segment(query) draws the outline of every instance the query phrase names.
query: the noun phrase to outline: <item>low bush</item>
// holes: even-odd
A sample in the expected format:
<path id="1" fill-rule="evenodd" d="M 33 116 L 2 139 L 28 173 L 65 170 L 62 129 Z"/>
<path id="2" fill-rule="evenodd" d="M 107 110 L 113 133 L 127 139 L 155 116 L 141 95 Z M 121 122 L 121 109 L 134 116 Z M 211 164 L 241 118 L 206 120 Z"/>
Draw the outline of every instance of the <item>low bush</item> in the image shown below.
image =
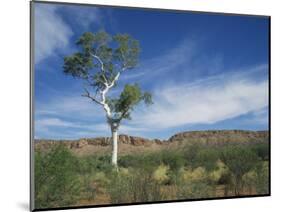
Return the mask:
<path id="1" fill-rule="evenodd" d="M 164 197 L 161 191 L 161 187 L 160 183 L 153 179 L 153 173 L 150 173 L 145 170 L 135 169 L 134 168 L 133 172 L 125 173 L 118 172 L 114 172 L 111 177 L 110 183 L 108 185 L 107 190 L 110 196 L 111 202 L 116 204 L 117 203 L 145 202 L 156 201 L 161 201 Z"/>
<path id="2" fill-rule="evenodd" d="M 217 163 L 219 159 L 220 155 L 218 149 L 213 147 L 213 148 L 203 148 L 199 150 L 195 158 L 195 166 L 200 166 L 204 167 L 207 171 L 209 171 L 213 170 L 217 168 Z"/>
<path id="3" fill-rule="evenodd" d="M 235 195 L 240 195 L 243 190 L 243 188 L 242 179 L 243 175 L 252 170 L 256 166 L 259 161 L 259 159 L 257 155 L 251 148 L 247 147 L 240 146 L 234 145 L 228 145 L 222 149 L 220 158 L 223 162 L 228 168 L 233 178 L 234 190 Z"/>
<path id="4" fill-rule="evenodd" d="M 261 143 L 256 143 L 249 145 L 243 145 L 238 143 L 234 145 L 227 144 L 219 146 L 210 146 L 194 143 L 178 150 L 172 149 L 155 152 L 125 155 L 119 157 L 119 165 L 118 172 L 111 164 L 110 155 L 95 155 L 80 157 L 76 157 L 64 145 L 56 145 L 48 152 L 35 151 L 35 203 L 37 208 L 61 207 L 79 204 L 79 201 L 97 201 L 97 196 L 102 195 L 105 200 L 116 204 L 120 203 L 143 202 L 158 201 L 170 199 L 191 199 L 221 196 L 252 194 L 267 194 L 269 190 L 268 149 L 268 145 Z M 220 194 L 216 193 L 218 186 Z M 224 194 L 220 193 L 224 188 Z"/>
<path id="5" fill-rule="evenodd" d="M 169 168 L 169 167 L 162 164 L 161 165 L 157 167 L 157 168 L 153 173 L 153 180 L 154 180 L 159 183 L 164 184 L 168 182 L 169 178 L 168 174 Z"/>
<path id="6" fill-rule="evenodd" d="M 76 172 L 75 172 L 77 160 L 64 145 L 57 145 L 47 153 L 37 152 L 35 155 L 35 202 L 36 208 L 58 207 L 67 206 L 75 204 L 79 196 L 80 192 L 81 185 Z"/>
<path id="7" fill-rule="evenodd" d="M 255 179 L 255 184 L 256 192 L 259 194 L 268 194 L 269 192 L 269 166 L 268 162 L 262 162 L 264 163 L 259 163 L 255 168 L 255 174 L 256 172 Z"/>
<path id="8" fill-rule="evenodd" d="M 265 143 L 260 143 L 253 145 L 252 150 L 253 148 L 254 153 L 255 151 L 257 155 L 263 160 L 264 160 L 264 161 L 269 159 L 269 146 L 267 142 L 263 142 Z"/>

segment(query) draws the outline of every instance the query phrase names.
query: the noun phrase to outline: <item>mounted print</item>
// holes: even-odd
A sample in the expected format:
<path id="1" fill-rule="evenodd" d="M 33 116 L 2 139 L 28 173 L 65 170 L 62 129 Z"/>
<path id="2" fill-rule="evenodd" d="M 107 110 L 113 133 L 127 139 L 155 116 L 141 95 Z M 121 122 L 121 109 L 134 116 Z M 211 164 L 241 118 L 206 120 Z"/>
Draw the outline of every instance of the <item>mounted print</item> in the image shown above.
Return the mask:
<path id="1" fill-rule="evenodd" d="M 266 196 L 270 194 L 270 17 L 265 16 L 199 12 L 97 5 L 31 1 L 31 188 L 31 210 L 43 210 L 140 204 L 232 198 Z"/>

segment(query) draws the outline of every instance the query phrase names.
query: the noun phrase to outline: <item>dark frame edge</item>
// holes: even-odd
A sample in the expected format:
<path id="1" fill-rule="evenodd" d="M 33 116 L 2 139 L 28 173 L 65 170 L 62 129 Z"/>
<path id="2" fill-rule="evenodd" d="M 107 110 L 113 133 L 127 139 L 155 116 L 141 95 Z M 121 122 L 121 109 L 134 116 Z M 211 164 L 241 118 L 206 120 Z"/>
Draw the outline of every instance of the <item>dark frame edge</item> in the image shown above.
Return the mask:
<path id="1" fill-rule="evenodd" d="M 265 197 L 269 197 L 272 195 L 268 194 L 263 194 L 261 195 L 254 195 L 238 196 L 220 197 L 210 198 L 192 199 L 172 200 L 163 201 L 143 202 L 128 203 L 112 204 L 92 205 L 74 206 L 64 207 L 50 208 L 34 209 L 31 211 L 49 211 L 60 210 L 79 209 L 98 208 L 109 207 L 128 206 L 144 205 L 157 204 L 161 204 L 178 203 L 183 202 L 181 203 L 188 202 L 196 202 L 210 200 L 216 201 L 217 200 L 238 200 L 244 198 L 250 198 Z"/>
<path id="2" fill-rule="evenodd" d="M 29 158 L 30 164 L 30 168 L 29 166 L 30 174 L 30 191 L 29 189 L 30 194 L 29 205 L 29 210 L 34 212 L 35 208 L 35 198 L 34 191 L 35 193 L 34 174 L 34 145 L 33 141 L 34 135 L 34 103 L 33 99 L 34 95 L 34 5 L 33 7 L 34 1 L 30 1 L 29 4 L 29 16 L 30 20 L 29 38 L 30 38 L 29 42 L 30 50 L 29 48 L 30 60 L 30 65 L 29 63 L 30 69 L 30 83 L 29 87 L 30 97 L 29 107 L 30 111 L 30 121 L 29 119 L 30 125 L 30 139 L 29 143 L 30 149 L 30 160 Z"/>
<path id="3" fill-rule="evenodd" d="M 271 150 L 272 146 L 271 139 L 271 16 L 269 16 L 268 19 L 268 89 L 269 93 L 268 102 L 269 107 L 268 110 L 268 119 L 269 137 L 269 186 L 269 194 L 271 197 L 271 167 Z"/>

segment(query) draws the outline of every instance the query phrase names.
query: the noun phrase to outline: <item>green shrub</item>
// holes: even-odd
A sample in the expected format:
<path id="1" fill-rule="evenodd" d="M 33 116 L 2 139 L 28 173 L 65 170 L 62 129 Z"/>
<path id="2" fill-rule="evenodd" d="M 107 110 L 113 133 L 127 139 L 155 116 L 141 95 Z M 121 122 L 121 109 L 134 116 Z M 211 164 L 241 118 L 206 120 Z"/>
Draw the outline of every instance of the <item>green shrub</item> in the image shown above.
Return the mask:
<path id="1" fill-rule="evenodd" d="M 185 162 L 185 166 L 188 166 L 192 168 L 196 168 L 197 164 L 197 162 L 196 164 L 198 152 L 199 152 L 201 148 L 202 150 L 202 145 L 198 144 L 194 144 L 184 147 L 183 151 L 183 155 Z"/>
<path id="2" fill-rule="evenodd" d="M 166 151 L 162 151 L 160 156 L 161 160 L 162 163 L 169 167 L 172 172 L 178 172 L 184 165 L 184 160 L 183 156 L 180 152 L 173 150 L 164 150 Z"/>
<path id="3" fill-rule="evenodd" d="M 155 181 L 160 183 L 161 184 L 167 183 L 167 182 L 169 179 L 168 173 L 169 169 L 169 167 L 162 164 L 161 165 L 157 167 L 157 168 L 153 173 L 153 178 Z"/>
<path id="4" fill-rule="evenodd" d="M 129 167 L 134 168 L 141 168 L 149 170 L 151 170 L 156 166 L 160 165 L 161 162 L 161 158 L 158 156 L 161 154 L 157 153 L 153 154 L 151 153 L 147 154 L 143 153 L 145 154 L 129 155 L 121 156 L 118 163 L 120 167 L 129 168 Z"/>
<path id="5" fill-rule="evenodd" d="M 107 193 L 108 193 L 110 197 L 111 203 L 115 204 L 120 203 L 128 203 L 132 201 L 131 199 L 130 186 L 131 177 L 122 173 L 115 172 L 111 172 L 113 173 L 110 176 L 110 180 L 107 186 Z"/>
<path id="6" fill-rule="evenodd" d="M 35 157 L 35 202 L 36 208 L 57 207 L 68 206 L 74 204 L 77 200 L 78 196 L 80 193 L 80 183 L 78 179 L 78 176 L 75 171 L 77 160 L 64 145 L 57 145 L 47 153 L 36 152 Z"/>
<path id="7" fill-rule="evenodd" d="M 253 189 L 255 186 L 256 176 L 256 172 L 253 170 L 250 171 L 243 175 L 242 180 L 243 188 L 245 188 L 248 193 L 251 194 L 255 191 Z"/>
<path id="8" fill-rule="evenodd" d="M 179 199 L 190 199 L 203 198 L 214 197 L 215 193 L 214 192 L 214 186 L 210 182 L 208 173 L 204 167 L 198 167 L 194 169 L 190 168 L 184 169 L 186 170 L 181 170 L 181 174 L 179 175 L 178 179 L 175 184 L 176 188 L 176 197 Z"/>
<path id="9" fill-rule="evenodd" d="M 269 158 L 269 146 L 268 142 L 264 143 L 259 143 L 254 145 L 253 148 L 253 149 L 259 157 L 263 160 L 268 160 Z"/>
<path id="10" fill-rule="evenodd" d="M 145 202 L 156 201 L 160 201 L 164 199 L 164 197 L 162 194 L 160 189 L 161 187 L 160 183 L 159 183 L 153 179 L 153 174 L 148 172 L 148 171 L 140 169 L 141 170 L 135 170 L 135 172 L 132 177 L 131 183 L 133 202 Z"/>
<path id="11" fill-rule="evenodd" d="M 198 151 L 196 157 L 195 156 L 194 166 L 201 166 L 205 168 L 208 171 L 215 170 L 213 169 L 217 168 L 217 162 L 219 159 L 219 152 L 216 148 L 212 147 L 214 148 L 203 148 Z"/>
<path id="12" fill-rule="evenodd" d="M 217 161 L 216 166 L 214 169 L 209 172 L 209 176 L 210 180 L 211 181 L 217 184 L 225 184 L 229 183 L 227 181 L 223 182 L 225 177 L 226 177 L 229 172 L 228 168 L 225 165 L 225 164 L 220 161 Z"/>
<path id="13" fill-rule="evenodd" d="M 125 173 L 117 172 L 113 173 L 111 177 L 110 182 L 107 188 L 107 192 L 109 193 L 110 197 L 112 203 L 124 203 L 139 202 L 143 202 L 158 201 L 163 200 L 164 197 L 160 189 L 161 185 L 153 179 L 153 173 L 149 173 L 147 170 L 139 169 L 131 169 L 129 173 Z"/>
<path id="14" fill-rule="evenodd" d="M 225 188 L 224 196 L 233 195 L 241 195 L 243 191 L 248 191 L 248 193 L 267 194 L 269 182 L 268 157 L 268 144 L 260 143 L 246 145 L 238 144 L 234 145 L 228 144 L 216 147 L 193 143 L 180 150 L 173 149 L 147 153 L 125 155 L 119 157 L 119 170 L 118 172 L 112 167 L 110 155 L 95 155 L 80 157 L 75 157 L 67 148 L 62 145 L 55 145 L 49 152 L 43 152 L 37 151 L 35 154 L 35 200 L 37 208 L 70 206 L 76 204 L 80 199 L 93 201 L 100 192 L 109 196 L 112 203 L 148 202 L 153 201 L 160 201 L 168 198 L 189 199 L 215 197 L 215 188 L 218 186 Z"/>
<path id="15" fill-rule="evenodd" d="M 256 175 L 255 183 L 256 191 L 259 194 L 268 194 L 269 192 L 269 166 L 268 162 L 262 162 L 258 164 L 255 169 Z"/>
<path id="16" fill-rule="evenodd" d="M 80 195 L 80 199 L 86 199 L 90 200 L 95 198 L 96 196 L 96 186 L 94 184 L 93 176 L 90 174 L 83 174 L 85 175 L 80 175 L 79 180 L 80 178 L 80 183 L 81 187 L 80 188 L 81 190 Z"/>
<path id="17" fill-rule="evenodd" d="M 243 187 L 242 180 L 243 175 L 255 168 L 256 165 L 259 161 L 257 154 L 253 151 L 250 148 L 238 145 L 229 145 L 225 147 L 224 147 L 221 152 L 221 159 L 223 162 L 228 168 L 231 173 L 233 178 L 234 190 L 235 195 L 239 195 L 243 191 Z"/>
<path id="18" fill-rule="evenodd" d="M 118 159 L 118 163 L 119 167 L 122 167 L 127 168 L 134 165 L 135 164 L 137 164 L 136 157 L 135 157 L 132 155 L 123 155 L 125 156 L 120 156 Z"/>
<path id="19" fill-rule="evenodd" d="M 197 167 L 196 169 L 189 169 L 185 170 L 182 174 L 183 174 L 183 181 L 190 182 L 203 181 L 207 178 L 207 174 L 205 168 L 201 167 Z"/>
<path id="20" fill-rule="evenodd" d="M 212 186 L 208 184 L 209 183 L 205 180 L 200 180 L 196 181 L 190 181 L 178 183 L 176 189 L 177 187 L 177 191 L 176 193 L 177 199 L 194 199 L 203 198 L 214 197 L 214 190 Z"/>

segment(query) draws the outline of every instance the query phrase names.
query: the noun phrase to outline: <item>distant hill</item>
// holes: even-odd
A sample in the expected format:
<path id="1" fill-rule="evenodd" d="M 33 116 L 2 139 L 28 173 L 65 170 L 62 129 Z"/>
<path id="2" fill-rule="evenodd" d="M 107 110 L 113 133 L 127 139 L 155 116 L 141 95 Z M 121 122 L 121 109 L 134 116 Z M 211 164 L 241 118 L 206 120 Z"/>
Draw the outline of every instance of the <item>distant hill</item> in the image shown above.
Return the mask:
<path id="1" fill-rule="evenodd" d="M 269 135 L 268 131 L 256 131 L 234 130 L 207 130 L 205 131 L 193 131 L 181 132 L 176 134 L 172 136 L 167 140 L 152 139 L 148 139 L 140 137 L 125 135 L 119 135 L 119 143 L 118 150 L 120 154 L 136 153 L 140 153 L 150 151 L 155 151 L 160 150 L 165 148 L 169 149 L 174 148 L 179 148 L 183 146 L 192 144 L 197 143 L 208 145 L 223 145 L 227 143 L 241 143 L 250 144 L 260 142 L 269 142 Z M 54 145 L 61 143 L 63 144 L 76 154 L 81 155 L 102 154 L 111 152 L 111 137 L 99 137 L 95 138 L 82 138 L 78 140 L 51 140 L 43 139 L 45 140 L 35 139 L 35 149 L 37 150 L 46 151 Z"/>

